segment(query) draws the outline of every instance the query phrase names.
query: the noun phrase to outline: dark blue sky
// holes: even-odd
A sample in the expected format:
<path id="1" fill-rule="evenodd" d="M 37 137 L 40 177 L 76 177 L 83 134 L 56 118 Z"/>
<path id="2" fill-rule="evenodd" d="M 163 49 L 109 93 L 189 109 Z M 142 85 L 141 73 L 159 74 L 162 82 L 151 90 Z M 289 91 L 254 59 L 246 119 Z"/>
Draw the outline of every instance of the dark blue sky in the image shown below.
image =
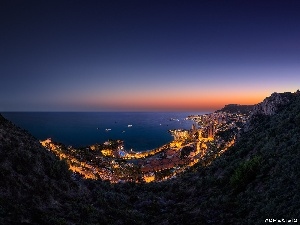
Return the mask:
<path id="1" fill-rule="evenodd" d="M 194 110 L 215 109 L 227 103 L 254 104 L 273 92 L 296 91 L 300 83 L 300 1 L 293 0 L 271 1 L 145 1 L 27 1 L 1 0 L 0 5 L 0 73 L 1 77 L 0 88 L 0 111 L 87 111 Z"/>

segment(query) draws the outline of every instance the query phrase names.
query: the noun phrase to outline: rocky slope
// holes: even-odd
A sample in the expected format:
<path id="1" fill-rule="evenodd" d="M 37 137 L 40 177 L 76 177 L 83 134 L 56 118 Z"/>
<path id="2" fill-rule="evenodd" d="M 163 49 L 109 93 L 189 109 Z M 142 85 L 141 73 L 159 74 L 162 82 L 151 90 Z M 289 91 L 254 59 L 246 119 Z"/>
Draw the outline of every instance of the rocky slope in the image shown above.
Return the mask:
<path id="1" fill-rule="evenodd" d="M 255 105 L 252 111 L 252 115 L 256 115 L 260 114 L 265 115 L 274 115 L 279 108 L 283 106 L 288 104 L 289 102 L 293 101 L 296 96 L 300 95 L 300 94 L 299 90 L 294 93 L 288 92 L 283 93 L 279 93 L 275 92 L 271 94 L 272 95 L 268 97 L 263 100 L 264 101 Z"/>

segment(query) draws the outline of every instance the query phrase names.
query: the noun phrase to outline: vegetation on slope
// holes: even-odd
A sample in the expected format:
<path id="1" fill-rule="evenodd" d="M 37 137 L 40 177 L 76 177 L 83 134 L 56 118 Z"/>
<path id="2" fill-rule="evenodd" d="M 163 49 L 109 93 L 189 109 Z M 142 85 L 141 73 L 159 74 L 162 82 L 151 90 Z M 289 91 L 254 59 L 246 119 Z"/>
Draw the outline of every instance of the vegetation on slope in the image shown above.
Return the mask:
<path id="1" fill-rule="evenodd" d="M 78 192 L 80 192 L 80 186 L 72 180 L 67 165 L 64 161 L 60 161 L 52 154 L 42 148 L 39 142 L 24 130 L 16 127 L 0 115 L 0 211 L 0 224 L 51 224 L 55 222 L 57 217 L 62 217 L 66 214 L 61 210 L 68 207 L 74 196 L 78 196 Z"/>
<path id="2" fill-rule="evenodd" d="M 231 104 L 227 104 L 229 105 L 225 105 L 222 109 L 216 111 L 216 112 L 220 112 L 220 111 L 224 112 L 233 113 L 238 113 L 247 114 L 252 110 L 253 110 L 254 105 L 247 105 Z"/>

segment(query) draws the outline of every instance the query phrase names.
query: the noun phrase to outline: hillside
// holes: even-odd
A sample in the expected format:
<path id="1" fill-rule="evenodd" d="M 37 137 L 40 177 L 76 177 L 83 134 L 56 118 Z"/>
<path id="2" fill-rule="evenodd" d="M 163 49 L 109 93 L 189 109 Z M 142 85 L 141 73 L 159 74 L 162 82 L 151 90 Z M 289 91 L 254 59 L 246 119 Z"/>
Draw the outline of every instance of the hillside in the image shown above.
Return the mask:
<path id="1" fill-rule="evenodd" d="M 0 213 L 0 224 L 56 224 L 60 217 L 66 217 L 70 215 L 64 213 L 69 204 L 83 196 L 85 191 L 80 185 L 72 180 L 66 163 L 57 159 L 54 155 L 42 148 L 39 142 L 27 132 L 15 126 L 0 115 Z M 70 218 L 70 221 L 79 217 Z"/>
<path id="2" fill-rule="evenodd" d="M 233 147 L 212 163 L 209 167 L 205 168 L 200 166 L 173 183 L 173 193 L 178 193 L 175 195 L 183 195 L 181 205 L 177 209 L 185 212 L 181 216 L 173 217 L 175 221 L 180 220 L 190 224 L 197 224 L 197 217 L 205 223 L 220 224 L 262 224 L 266 218 L 283 219 L 295 219 L 300 213 L 300 196 L 299 192 L 300 176 L 300 100 L 299 92 L 290 96 L 289 101 L 283 102 L 277 105 L 276 112 L 271 116 L 266 115 L 261 111 L 252 116 L 250 121 L 252 129 L 244 133 L 234 147 Z M 268 101 L 273 100 L 269 98 Z"/>
<path id="3" fill-rule="evenodd" d="M 254 105 L 246 105 L 232 104 L 229 104 L 225 105 L 222 109 L 215 111 L 217 112 L 224 111 L 222 112 L 237 113 L 247 114 L 252 110 L 253 110 Z"/>
<path id="4" fill-rule="evenodd" d="M 103 181 L 83 180 L 70 174 L 65 163 L 60 161 L 42 147 L 32 136 L 22 129 L 16 127 L 4 118 L 0 116 L 0 165 L 1 169 L 0 200 L 0 223 L 5 224 L 265 224 L 264 220 L 269 218 L 290 220 L 299 219 L 300 211 L 300 98 L 299 92 L 288 94 L 276 94 L 269 97 L 262 103 L 256 105 L 248 123 L 247 129 L 242 133 L 237 143 L 208 166 L 197 165 L 178 177 L 164 182 L 144 184 L 129 183 L 113 185 Z"/>

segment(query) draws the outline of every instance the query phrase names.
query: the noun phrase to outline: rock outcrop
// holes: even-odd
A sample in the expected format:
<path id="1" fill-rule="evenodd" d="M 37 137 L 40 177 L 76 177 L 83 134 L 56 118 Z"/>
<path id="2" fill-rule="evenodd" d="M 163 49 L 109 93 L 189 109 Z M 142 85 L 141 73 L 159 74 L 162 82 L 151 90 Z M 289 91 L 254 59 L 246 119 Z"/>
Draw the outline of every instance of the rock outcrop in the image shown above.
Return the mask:
<path id="1" fill-rule="evenodd" d="M 275 92 L 271 94 L 271 96 L 264 99 L 264 101 L 255 105 L 251 114 L 252 115 L 274 115 L 280 106 L 286 105 L 287 104 L 292 100 L 294 96 L 298 91 L 294 93 L 289 92 L 279 93 Z"/>
<path id="2" fill-rule="evenodd" d="M 252 124 L 255 123 L 254 121 L 257 117 L 261 115 L 266 116 L 271 116 L 277 113 L 280 108 L 286 106 L 298 97 L 300 97 L 300 92 L 298 89 L 297 91 L 293 93 L 289 92 L 279 93 L 275 92 L 271 94 L 271 96 L 265 98 L 262 102 L 255 105 L 254 106 L 252 112 L 251 112 L 247 122 L 244 127 L 243 132 L 246 132 L 250 130 L 254 127 L 256 127 Z"/>

